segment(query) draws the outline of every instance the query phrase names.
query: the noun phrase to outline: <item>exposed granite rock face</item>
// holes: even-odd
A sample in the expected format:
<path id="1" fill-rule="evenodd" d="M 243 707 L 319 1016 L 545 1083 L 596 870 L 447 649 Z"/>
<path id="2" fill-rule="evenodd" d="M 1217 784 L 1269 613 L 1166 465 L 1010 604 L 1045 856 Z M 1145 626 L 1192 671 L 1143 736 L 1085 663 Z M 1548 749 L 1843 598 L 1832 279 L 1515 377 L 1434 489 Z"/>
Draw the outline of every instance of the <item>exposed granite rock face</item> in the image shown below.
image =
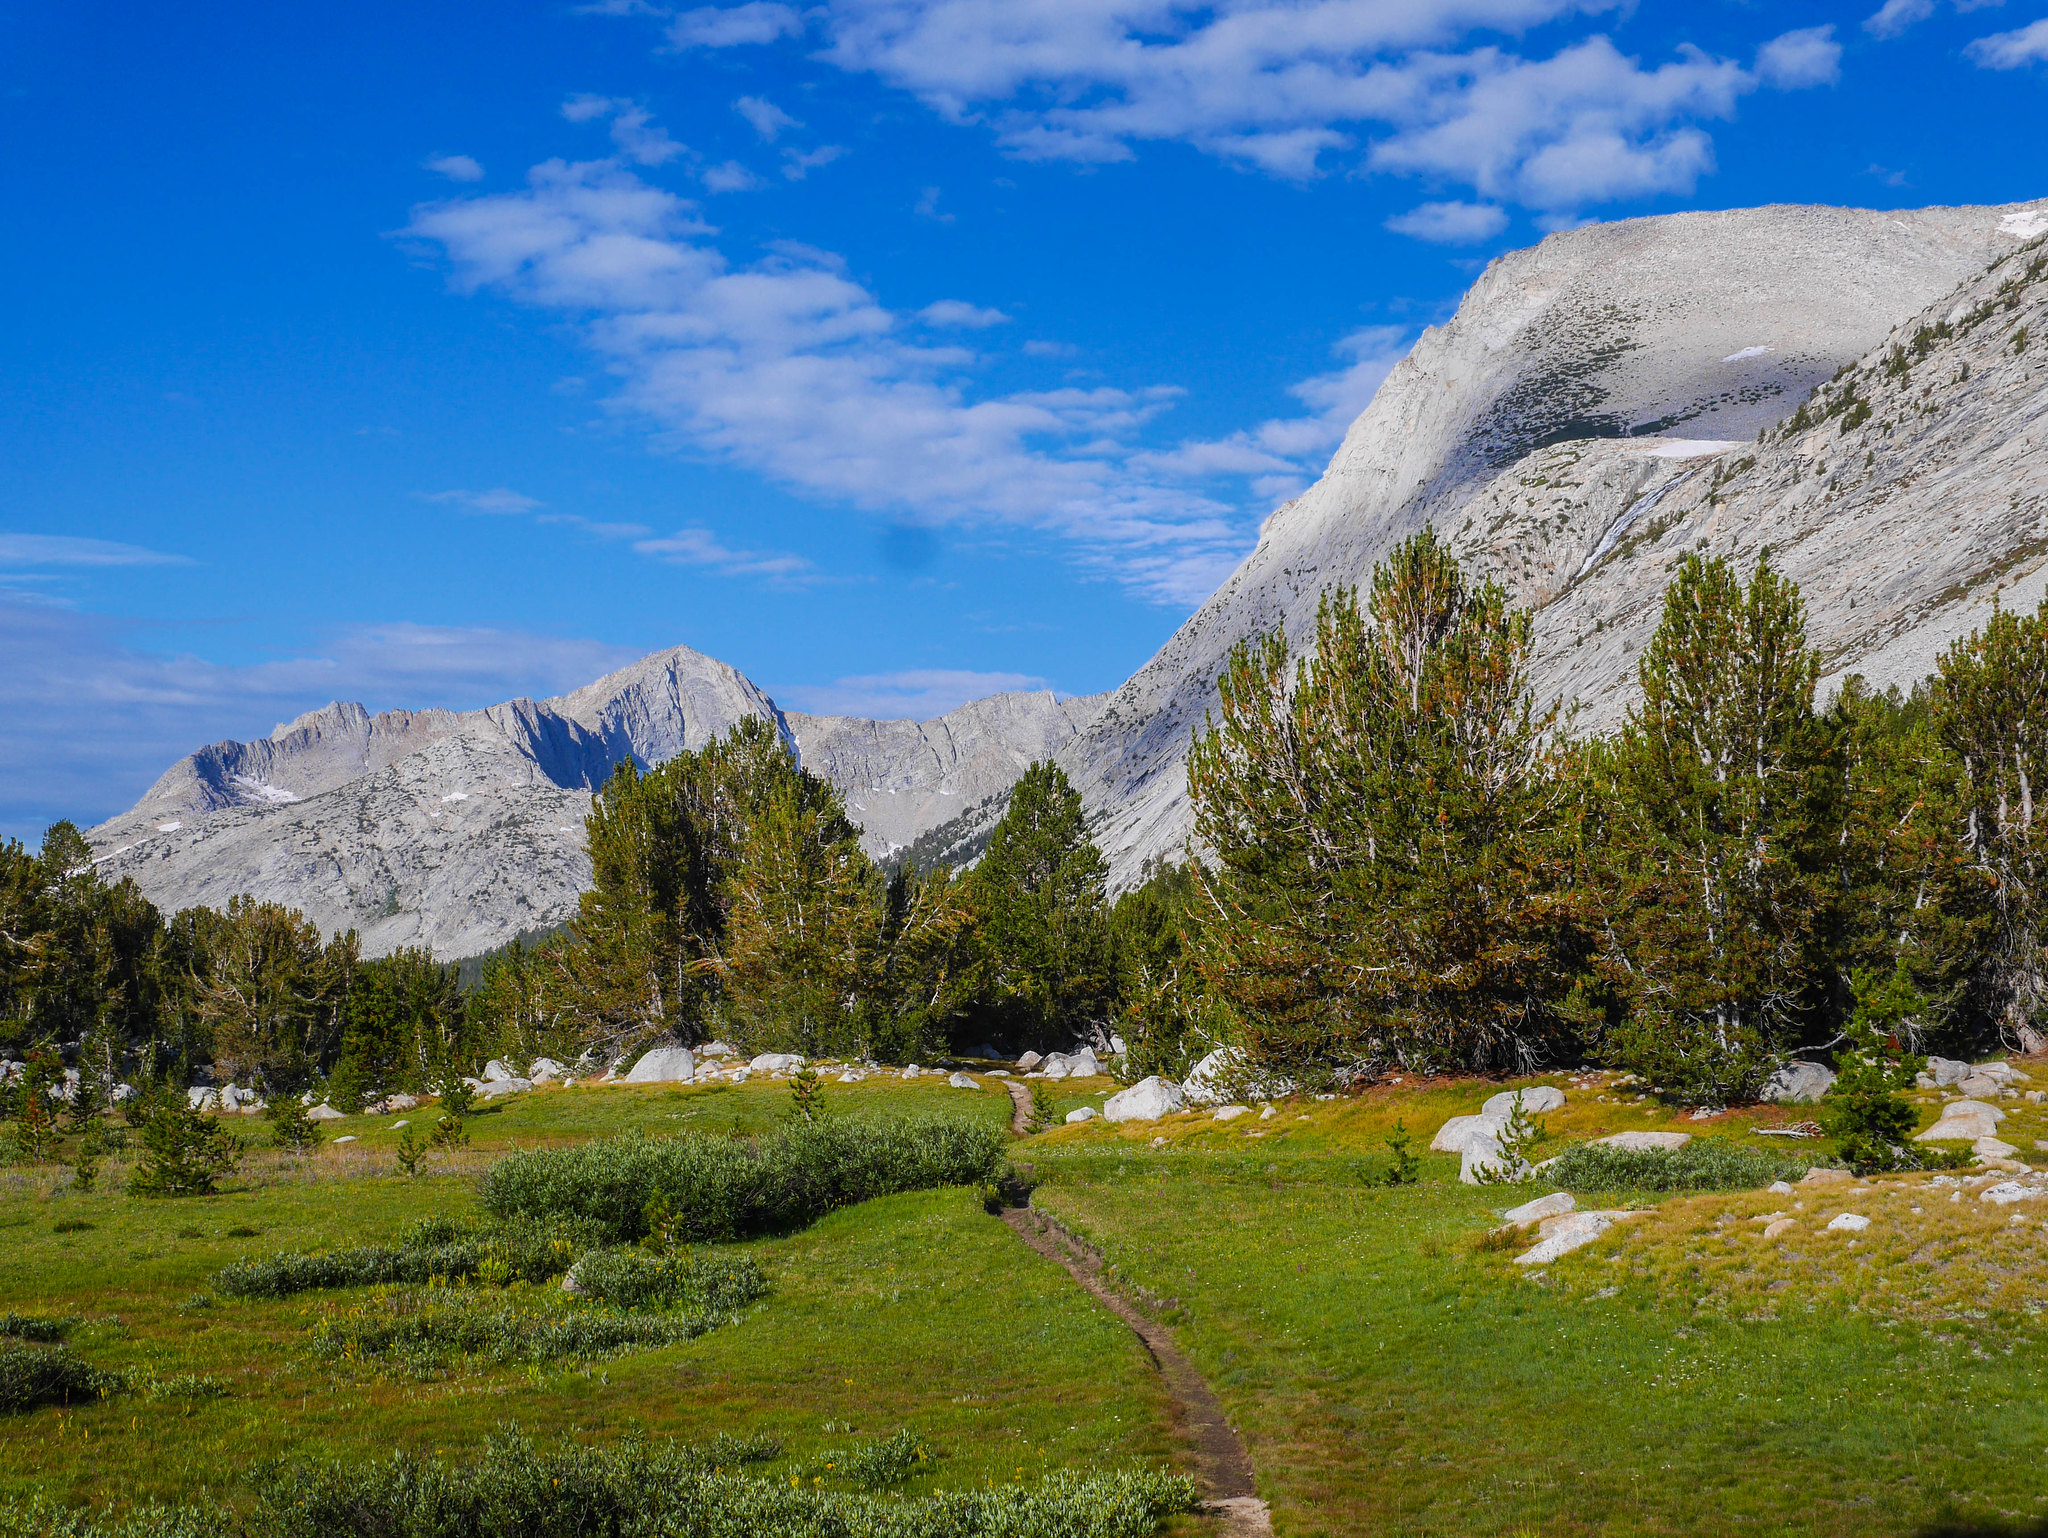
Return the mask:
<path id="1" fill-rule="evenodd" d="M 1578 569 L 1618 520 L 1633 515 L 1644 531 L 1693 512 L 1692 497 L 1717 497 L 1712 547 L 1737 554 L 1768 538 L 1803 582 L 1813 575 L 1812 635 L 1834 655 L 1878 658 L 1858 637 L 1886 616 L 1885 676 L 1930 663 L 1939 639 L 1966 622 L 1960 612 L 1926 627 L 1953 575 L 1985 572 L 2035 538 L 2004 511 L 2003 465 L 1970 491 L 1984 513 L 1953 521 L 1991 535 L 1995 549 L 1939 551 L 1940 578 L 1914 566 L 1926 504 L 1868 489 L 1869 521 L 1842 522 L 1851 491 L 1844 483 L 1824 503 L 1811 473 L 1795 484 L 1791 463 L 1769 458 L 1748 507 L 1757 521 L 1738 536 L 1718 477 L 1762 429 L 1789 417 L 1811 389 L 2048 225 L 2033 205 L 1888 213 L 1802 206 L 1664 216 L 1572 230 L 1492 263 L 1445 326 L 1428 329 L 1360 416 L 1316 487 L 1272 514 L 1247 560 L 1059 756 L 1089 805 L 1116 884 L 1129 884 L 1150 855 L 1178 856 L 1189 830 L 1184 761 L 1191 734 L 1215 702 L 1214 681 L 1232 644 L 1280 626 L 1300 645 L 1326 588 L 1361 582 L 1393 544 L 1431 522 L 1541 602 L 1539 681 L 1589 703 L 1580 730 L 1612 725 L 1623 705 L 1642 614 L 1608 608 L 1661 590 L 1672 544 L 1653 552 L 1627 527 L 1586 574 Z M 1902 420 L 1893 425 L 1893 477 L 1916 478 Z M 1765 519 L 1797 516 L 1802 550 Z M 1861 593 L 1866 577 L 1883 587 L 1875 607 Z"/>
<path id="2" fill-rule="evenodd" d="M 129 875 L 166 912 L 249 893 L 297 907 L 328 932 L 358 929 L 367 955 L 423 944 L 445 958 L 474 954 L 568 919 L 591 875 L 583 828 L 593 793 L 625 757 L 650 765 L 704 745 L 746 716 L 774 720 L 807 762 L 846 793 L 872 852 L 883 856 L 958 810 L 1004 793 L 1024 767 L 1066 742 L 1089 712 L 1088 702 L 1058 702 L 1050 693 L 997 695 L 925 724 L 782 715 L 768 695 L 734 669 L 685 647 L 649 657 L 560 699 L 513 701 L 472 712 L 370 712 L 342 702 L 301 717 L 260 742 L 214 744 L 173 765 L 134 809 L 92 831 L 91 839 L 109 876 Z"/>

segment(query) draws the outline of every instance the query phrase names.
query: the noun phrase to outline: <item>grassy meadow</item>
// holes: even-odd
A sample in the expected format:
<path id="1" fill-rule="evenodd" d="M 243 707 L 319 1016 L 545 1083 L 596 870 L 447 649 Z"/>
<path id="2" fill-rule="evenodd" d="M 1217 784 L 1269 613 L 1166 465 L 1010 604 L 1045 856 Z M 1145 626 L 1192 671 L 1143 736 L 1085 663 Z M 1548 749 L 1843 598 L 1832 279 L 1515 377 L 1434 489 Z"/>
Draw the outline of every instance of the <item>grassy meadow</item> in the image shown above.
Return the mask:
<path id="1" fill-rule="evenodd" d="M 2046 1210 L 1988 1207 L 1950 1177 L 1892 1176 L 1770 1193 L 1581 1193 L 1580 1203 L 1655 1209 L 1533 1275 L 1490 1232 L 1530 1188 L 1461 1187 L 1454 1158 L 1424 1153 L 1419 1184 L 1388 1187 L 1386 1139 L 1400 1121 L 1423 1150 L 1437 1127 L 1501 1086 L 1435 1080 L 1220 1121 L 1196 1111 L 1153 1123 L 1064 1125 L 1012 1148 L 1040 1182 L 1031 1199 L 1102 1251 L 1113 1279 L 1170 1325 L 1244 1437 L 1279 1534 L 1910 1534 L 1942 1521 L 2015 1524 L 2048 1515 L 2048 1386 L 2043 1373 Z M 120 1194 L 118 1164 L 86 1195 L 60 1165 L 0 1168 L 0 1311 L 71 1318 L 77 1354 L 131 1379 L 105 1401 L 0 1416 L 0 1492 L 115 1509 L 149 1500 L 237 1499 L 246 1470 L 280 1456 L 370 1460 L 401 1447 L 463 1459 L 508 1423 L 542 1440 L 772 1434 L 792 1469 L 817 1450 L 910 1429 L 937 1454 L 905 1488 L 915 1492 L 1178 1459 L 1170 1409 L 1143 1347 L 1054 1266 L 1027 1251 L 969 1189 L 906 1193 L 843 1209 L 803 1230 L 735 1245 L 762 1268 L 768 1294 L 697 1340 L 591 1361 L 459 1366 L 427 1376 L 313 1355 L 308 1332 L 322 1311 L 362 1307 L 367 1288 L 254 1301 L 211 1295 L 210 1278 L 231 1260 L 387 1241 L 421 1217 L 474 1217 L 476 1177 L 503 1153 L 635 1131 L 763 1132 L 788 1116 L 788 1084 L 759 1079 L 740 1086 L 541 1089 L 479 1111 L 468 1150 L 430 1156 L 417 1180 L 398 1173 L 395 1123 L 432 1114 L 348 1118 L 310 1158 L 255 1153 L 216 1197 L 145 1201 Z M 1635 1128 L 1677 1129 L 1791 1151 L 1752 1132 L 1804 1114 L 1777 1107 L 1691 1122 L 1598 1078 L 1553 1075 L 1570 1104 L 1542 1119 L 1554 1143 Z M 878 1076 L 825 1089 L 828 1113 L 936 1112 L 1008 1122 L 1007 1094 Z M 2048 1108 L 2012 1101 L 2002 1136 L 2025 1150 L 2048 1135 Z M 1115 1090 L 1097 1080 L 1047 1086 L 1059 1115 Z M 1854 1209 L 1873 1219 L 1860 1234 L 1826 1230 L 1829 1216 Z M 1796 1217 L 1793 1232 L 1765 1242 L 1760 1217 Z"/>

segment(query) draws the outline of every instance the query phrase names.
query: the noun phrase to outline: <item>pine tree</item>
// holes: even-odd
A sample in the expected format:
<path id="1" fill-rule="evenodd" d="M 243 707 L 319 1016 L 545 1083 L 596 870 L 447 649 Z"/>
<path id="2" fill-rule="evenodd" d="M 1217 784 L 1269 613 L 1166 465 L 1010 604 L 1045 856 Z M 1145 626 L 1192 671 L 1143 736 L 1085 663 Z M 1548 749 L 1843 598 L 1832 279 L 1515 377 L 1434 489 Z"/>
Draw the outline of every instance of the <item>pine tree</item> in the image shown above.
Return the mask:
<path id="1" fill-rule="evenodd" d="M 1726 561 L 1690 556 L 1669 587 L 1660 625 L 1638 665 L 1642 695 L 1603 765 L 1614 809 L 1606 849 L 1609 957 L 1627 1012 L 1598 1035 L 1605 1053 L 1673 1097 L 1695 1103 L 1728 1104 L 1751 1100 L 1820 1007 L 1830 978 L 1825 948 L 1837 893 L 1833 844 L 1842 820 L 1835 734 L 1812 710 L 1820 660 L 1806 645 L 1797 589 L 1760 560 L 1746 586 Z"/>
<path id="2" fill-rule="evenodd" d="M 1578 902 L 1572 868 L 1572 796 L 1558 756 L 1549 746 L 1558 713 L 1538 708 L 1525 675 L 1531 625 L 1493 582 L 1473 589 L 1431 530 L 1422 531 L 1376 568 L 1364 609 L 1354 591 L 1337 589 L 1320 604 L 1314 650 L 1295 667 L 1279 633 L 1241 644 L 1220 683 L 1220 718 L 1195 742 L 1188 768 L 1197 842 L 1215 857 L 1196 868 L 1198 951 L 1207 993 L 1223 1006 L 1253 1061 L 1312 1079 L 1350 1065 L 1529 1065 L 1559 1028 L 1558 1011 L 1579 967 Z"/>
<path id="3" fill-rule="evenodd" d="M 986 852 L 967 878 L 968 897 L 975 916 L 978 994 L 991 1013 L 992 1032 L 1022 1044 L 1063 1047 L 1085 1035 L 1106 1030 L 1113 1004 L 1113 978 L 1105 909 L 1106 863 L 1090 837 L 1080 797 L 1056 764 L 1033 763 L 1013 788 L 1008 808 L 993 832 Z"/>
<path id="4" fill-rule="evenodd" d="M 232 1172 L 238 1165 L 244 1148 L 241 1139 L 228 1131 L 220 1121 L 180 1101 L 167 1099 L 155 1107 L 141 1127 L 142 1160 L 128 1179 L 127 1188 L 132 1195 L 163 1197 L 213 1194 L 217 1176 Z"/>

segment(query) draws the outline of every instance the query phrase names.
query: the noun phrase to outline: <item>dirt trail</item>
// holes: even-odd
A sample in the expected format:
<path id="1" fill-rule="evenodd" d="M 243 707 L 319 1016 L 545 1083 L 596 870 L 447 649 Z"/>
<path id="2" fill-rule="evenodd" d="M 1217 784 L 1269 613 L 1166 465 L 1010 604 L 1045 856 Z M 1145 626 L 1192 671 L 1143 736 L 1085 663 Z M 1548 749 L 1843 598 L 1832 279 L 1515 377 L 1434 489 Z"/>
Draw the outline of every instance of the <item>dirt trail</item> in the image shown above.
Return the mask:
<path id="1" fill-rule="evenodd" d="M 1101 1279 L 1102 1257 L 1047 1214 L 1026 1208 L 1005 1210 L 1004 1219 L 1021 1240 L 1039 1254 L 1063 1266 L 1085 1290 L 1136 1334 L 1162 1375 L 1174 1405 L 1176 1434 L 1188 1445 L 1203 1498 L 1203 1509 L 1220 1519 L 1218 1531 L 1226 1538 L 1271 1538 L 1272 1530 L 1267 1504 L 1256 1495 L 1252 1465 L 1243 1444 L 1205 1381 L 1174 1345 L 1168 1331 L 1134 1307 Z M 1012 1127 L 1021 1137 L 1028 1129 L 1031 1101 L 1027 1086 L 1006 1080 L 1014 1105 Z"/>

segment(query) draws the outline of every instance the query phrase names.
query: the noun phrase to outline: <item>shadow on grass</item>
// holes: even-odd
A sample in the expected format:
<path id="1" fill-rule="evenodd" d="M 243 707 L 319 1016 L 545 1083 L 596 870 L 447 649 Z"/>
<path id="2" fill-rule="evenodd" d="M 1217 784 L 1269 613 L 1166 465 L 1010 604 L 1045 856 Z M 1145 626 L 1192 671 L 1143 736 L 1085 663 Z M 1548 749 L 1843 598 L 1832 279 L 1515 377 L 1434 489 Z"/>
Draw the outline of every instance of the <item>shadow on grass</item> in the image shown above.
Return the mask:
<path id="1" fill-rule="evenodd" d="M 1913 1538 L 2048 1538 L 2048 1518 L 2028 1522 L 1950 1517 L 1915 1530 Z"/>

